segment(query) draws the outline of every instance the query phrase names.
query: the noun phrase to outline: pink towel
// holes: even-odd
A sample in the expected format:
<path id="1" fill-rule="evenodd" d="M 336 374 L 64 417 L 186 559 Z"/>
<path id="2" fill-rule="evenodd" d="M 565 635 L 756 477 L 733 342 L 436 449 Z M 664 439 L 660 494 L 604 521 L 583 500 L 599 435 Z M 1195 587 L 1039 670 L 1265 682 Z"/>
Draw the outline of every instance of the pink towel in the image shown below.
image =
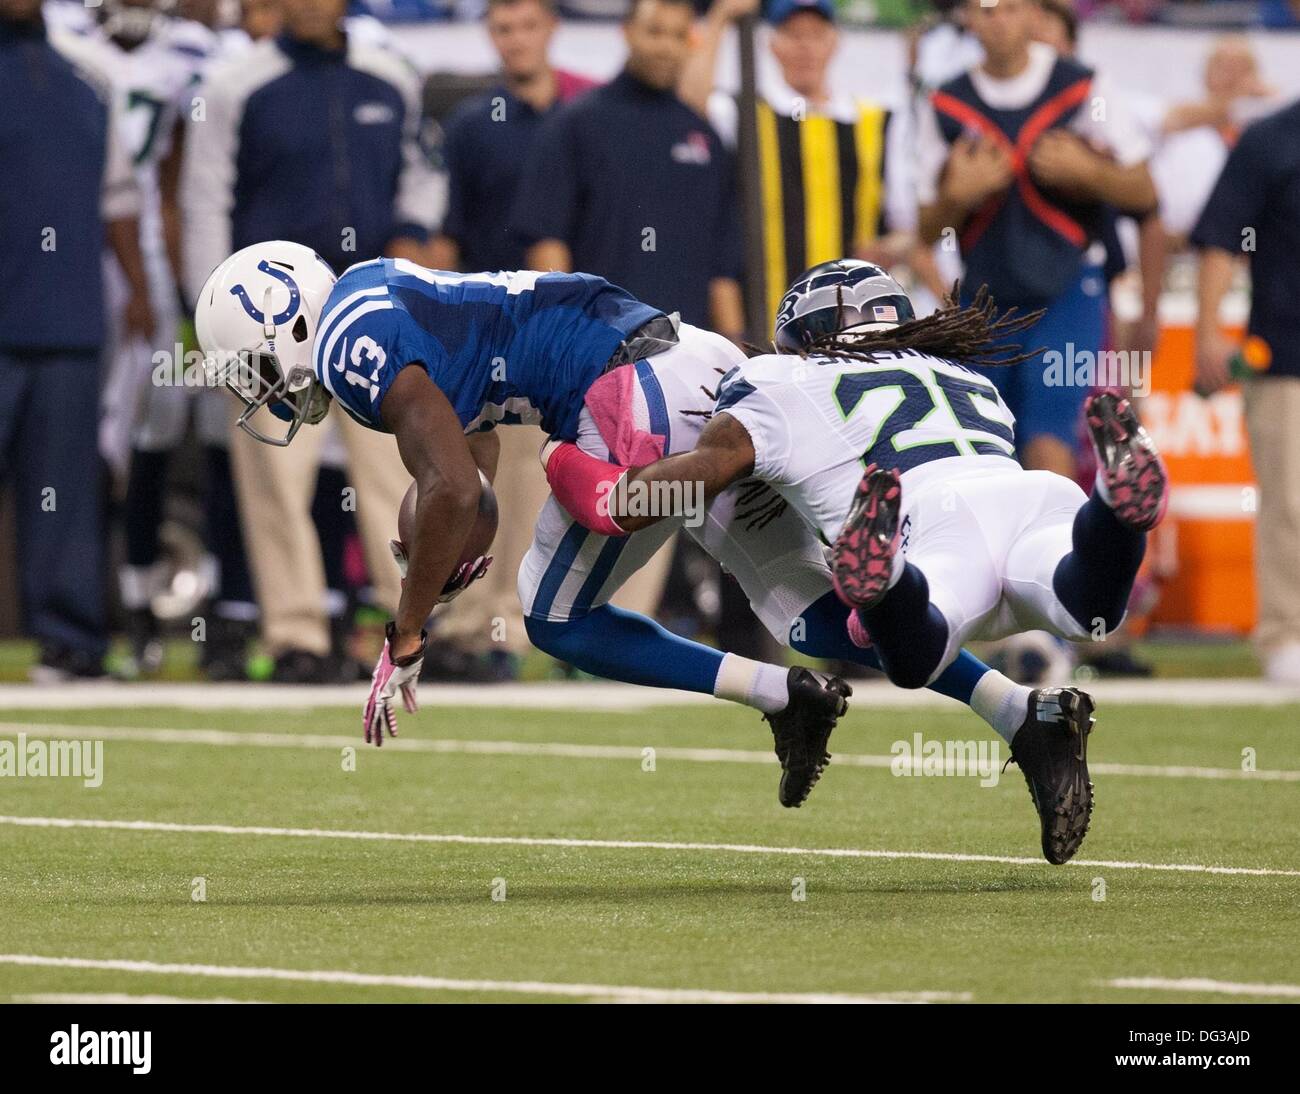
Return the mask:
<path id="1" fill-rule="evenodd" d="M 584 401 L 614 463 L 639 468 L 661 459 L 665 453 L 666 437 L 637 428 L 635 409 L 638 393 L 635 365 L 627 364 L 605 373 L 589 388 Z"/>

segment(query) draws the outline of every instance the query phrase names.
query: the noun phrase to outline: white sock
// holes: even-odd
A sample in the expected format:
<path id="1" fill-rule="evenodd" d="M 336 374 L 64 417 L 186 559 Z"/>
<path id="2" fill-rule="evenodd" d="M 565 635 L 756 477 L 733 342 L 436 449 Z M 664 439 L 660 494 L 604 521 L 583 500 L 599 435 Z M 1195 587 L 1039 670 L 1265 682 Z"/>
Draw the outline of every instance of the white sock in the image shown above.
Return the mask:
<path id="1" fill-rule="evenodd" d="M 713 694 L 717 697 L 741 703 L 769 714 L 783 710 L 789 703 L 788 680 L 789 669 L 726 653 L 722 661 L 715 681 Z"/>
<path id="2" fill-rule="evenodd" d="M 990 670 L 983 675 L 977 683 L 971 697 L 970 706 L 981 717 L 1009 744 L 1026 718 L 1031 688 L 1017 684 L 996 670 Z"/>

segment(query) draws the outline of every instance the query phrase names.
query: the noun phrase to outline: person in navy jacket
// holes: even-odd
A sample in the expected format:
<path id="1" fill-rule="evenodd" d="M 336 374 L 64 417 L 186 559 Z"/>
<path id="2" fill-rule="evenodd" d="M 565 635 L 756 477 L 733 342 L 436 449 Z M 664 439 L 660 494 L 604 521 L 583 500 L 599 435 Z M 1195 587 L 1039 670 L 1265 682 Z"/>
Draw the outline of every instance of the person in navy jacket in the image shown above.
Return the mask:
<path id="1" fill-rule="evenodd" d="M 46 28 L 38 0 L 0 0 L 0 161 L 5 167 L 0 193 L 0 283 L 0 475 L 13 483 L 16 509 L 18 572 L 24 630 L 38 641 L 41 655 L 32 678 L 50 682 L 101 674 L 107 639 L 103 580 L 105 535 L 97 438 L 105 319 L 102 254 L 107 243 L 114 250 L 130 288 L 124 319 L 127 328 L 148 335 L 152 321 L 139 238 L 139 196 L 128 156 L 116 133 L 122 100 L 111 79 L 111 63 L 96 40 Z"/>
<path id="2" fill-rule="evenodd" d="M 211 270 L 237 249 L 264 239 L 285 239 L 310 247 L 337 271 L 382 256 L 421 259 L 439 206 L 439 185 L 420 144 L 420 82 L 406 62 L 391 49 L 363 42 L 343 26 L 346 0 L 285 0 L 283 32 L 213 66 L 198 94 L 204 109 L 188 125 L 180 198 L 186 221 L 184 255 L 187 289 L 193 301 Z M 319 540 L 310 513 L 325 430 L 289 450 L 269 449 L 236 430 L 230 451 L 255 586 L 262 609 L 262 637 L 275 659 L 277 681 L 312 682 L 339 678 L 346 665 L 331 644 Z M 338 430 L 347 452 L 350 486 L 355 490 L 357 519 L 377 597 L 385 607 L 395 607 L 401 588 L 387 545 L 408 480 L 391 472 L 399 463 L 392 440 L 341 418 Z"/>

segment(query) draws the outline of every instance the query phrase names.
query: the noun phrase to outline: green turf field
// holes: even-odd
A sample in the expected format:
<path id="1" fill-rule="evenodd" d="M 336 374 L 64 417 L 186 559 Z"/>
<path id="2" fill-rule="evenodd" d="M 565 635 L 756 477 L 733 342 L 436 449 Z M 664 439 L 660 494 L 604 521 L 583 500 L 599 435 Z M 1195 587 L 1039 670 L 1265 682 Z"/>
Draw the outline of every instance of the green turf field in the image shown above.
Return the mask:
<path id="1" fill-rule="evenodd" d="M 182 730 L 178 733 L 104 733 L 103 786 L 89 790 L 72 778 L 0 778 L 0 951 L 7 955 L 144 962 L 146 971 L 0 963 L 0 998 L 101 993 L 266 1000 L 658 999 L 652 991 L 822 994 L 963 1000 L 1188 1001 L 1260 997 L 1113 986 L 1112 980 L 1196 980 L 1300 988 L 1300 781 L 1169 773 L 1169 764 L 1236 773 L 1249 747 L 1261 772 L 1300 771 L 1300 708 L 1102 708 L 1089 757 L 1126 773 L 1096 774 L 1098 808 L 1078 866 L 942 856 L 1038 859 L 1036 823 L 1023 781 L 1014 766 L 991 788 L 974 777 L 899 777 L 858 757 L 887 755 L 894 740 L 982 737 L 965 712 L 854 710 L 831 745 L 841 755 L 802 811 L 783 811 L 776 802 L 777 767 L 758 758 L 771 738 L 755 714 L 719 704 L 623 714 L 431 708 L 403 722 L 405 748 L 366 749 L 355 710 L 237 713 L 144 709 L 1 713 L 4 741 L 36 723 Z M 329 838 L 324 831 L 611 842 L 608 846 Z M 138 829 L 18 825 L 11 817 L 146 822 Z M 320 980 L 231 974 L 235 968 L 322 972 Z M 1177 863 L 1267 872 L 1217 873 L 1156 869 Z M 585 746 L 576 757 L 523 746 L 558 743 Z M 807 853 L 828 848 L 899 853 L 880 857 Z M 228 831 L 157 830 L 159 824 L 227 826 Z M 346 770 L 344 746 L 356 742 L 355 770 Z M 95 730 L 59 729 L 57 737 L 96 736 Z M 709 847 L 619 846 L 648 842 Z M 658 749 L 648 772 L 642 749 Z M 184 973 L 152 965 L 197 965 Z M 191 899 L 202 877 L 207 899 Z"/>

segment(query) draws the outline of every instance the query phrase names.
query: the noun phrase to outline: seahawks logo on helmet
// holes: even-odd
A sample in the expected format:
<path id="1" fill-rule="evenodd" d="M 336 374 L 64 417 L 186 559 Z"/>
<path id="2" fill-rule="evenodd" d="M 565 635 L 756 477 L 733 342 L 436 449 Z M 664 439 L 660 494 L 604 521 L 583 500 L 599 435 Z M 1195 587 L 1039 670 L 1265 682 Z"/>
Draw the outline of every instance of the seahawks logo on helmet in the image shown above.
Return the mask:
<path id="1" fill-rule="evenodd" d="M 807 351 L 818 338 L 845 331 L 890 329 L 915 318 L 914 308 L 902 287 L 880 266 L 860 260 L 842 259 L 816 265 L 799 276 L 782 297 L 775 323 L 775 342 L 781 349 L 791 352 Z"/>

